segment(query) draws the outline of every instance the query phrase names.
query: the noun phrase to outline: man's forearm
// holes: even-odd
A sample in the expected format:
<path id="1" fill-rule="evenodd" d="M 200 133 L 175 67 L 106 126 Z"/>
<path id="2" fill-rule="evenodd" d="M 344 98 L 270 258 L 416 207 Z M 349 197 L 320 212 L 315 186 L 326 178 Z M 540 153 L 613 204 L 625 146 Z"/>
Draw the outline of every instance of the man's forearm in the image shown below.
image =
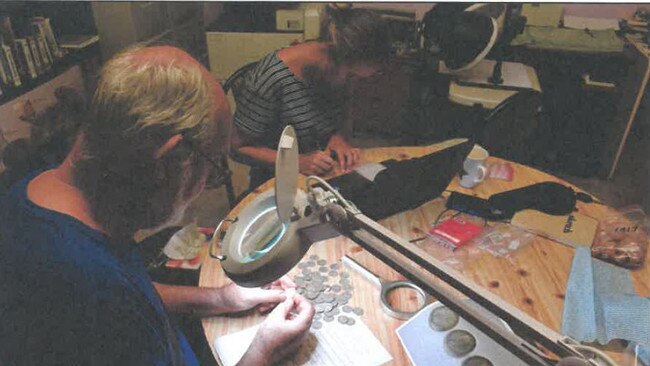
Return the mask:
<path id="1" fill-rule="evenodd" d="M 167 310 L 172 313 L 194 315 L 198 317 L 203 317 L 226 313 L 231 311 L 231 306 L 226 295 L 225 297 L 223 288 L 198 287 L 169 285 L 154 282 L 154 285 L 160 296 Z"/>

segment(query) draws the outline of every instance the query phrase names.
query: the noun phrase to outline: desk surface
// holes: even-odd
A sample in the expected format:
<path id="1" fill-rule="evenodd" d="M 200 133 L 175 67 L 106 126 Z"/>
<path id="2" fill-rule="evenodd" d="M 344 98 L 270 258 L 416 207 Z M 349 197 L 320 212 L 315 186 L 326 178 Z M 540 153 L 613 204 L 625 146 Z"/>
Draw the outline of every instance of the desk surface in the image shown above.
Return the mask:
<path id="1" fill-rule="evenodd" d="M 565 289 L 573 256 L 573 248 L 537 236 L 533 244 L 520 249 L 511 260 L 495 257 L 488 253 L 480 251 L 469 253 L 467 259 L 456 268 L 477 284 L 487 289 L 556 331 L 560 331 Z M 408 359 L 393 331 L 404 322 L 389 317 L 381 311 L 377 290 L 360 276 L 352 274 L 354 294 L 351 304 L 365 309 L 362 319 L 393 357 L 392 365 L 408 365 Z M 316 254 L 330 262 L 338 261 L 344 254 L 349 254 L 379 275 L 387 279 L 401 279 L 400 275 L 347 238 L 340 237 L 314 244 L 306 255 Z M 442 198 L 425 204 L 419 208 L 395 215 L 379 222 L 407 240 L 421 237 L 431 226 L 444 204 Z M 461 188 L 457 177 L 450 183 L 449 190 L 486 197 L 494 193 L 517 188 L 542 181 L 566 182 L 542 172 L 516 163 L 511 163 L 515 172 L 513 182 L 489 179 L 471 190 Z M 258 324 L 263 318 L 255 313 L 245 317 L 234 317 L 222 316 L 203 319 L 203 324 L 206 336 L 211 347 L 217 337 Z M 377 162 L 392 158 L 405 159 L 421 156 L 441 149 L 454 143 L 446 143 L 425 147 L 397 147 L 362 150 L 362 162 Z M 207 259 L 201 270 L 200 286 L 220 286 L 229 282 L 221 269 L 218 261 Z M 643 269 L 632 273 L 637 292 L 643 296 L 650 296 L 650 272 L 647 262 Z M 579 212 L 597 218 L 602 217 L 607 210 L 605 206 L 594 204 L 589 205 L 578 202 Z M 259 193 L 272 186 L 273 182 L 269 181 L 243 200 L 230 214 L 232 218 Z M 444 259 L 448 252 L 444 248 L 421 244 L 423 249 L 439 259 Z M 607 351 L 616 359 L 621 360 L 623 347 L 616 344 L 608 346 Z M 490 157 L 487 164 L 501 160 L 497 158 Z"/>

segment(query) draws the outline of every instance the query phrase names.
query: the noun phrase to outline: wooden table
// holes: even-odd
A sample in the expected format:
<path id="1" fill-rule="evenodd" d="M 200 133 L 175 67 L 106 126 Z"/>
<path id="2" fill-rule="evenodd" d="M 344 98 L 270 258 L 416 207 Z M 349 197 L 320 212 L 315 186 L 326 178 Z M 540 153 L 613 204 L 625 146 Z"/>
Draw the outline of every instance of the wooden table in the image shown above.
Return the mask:
<path id="1" fill-rule="evenodd" d="M 522 248 L 516 252 L 512 260 L 502 259 L 482 251 L 472 251 L 456 269 L 479 285 L 487 289 L 556 331 L 560 331 L 565 290 L 573 257 L 573 249 L 547 239 L 537 237 L 532 244 Z M 365 309 L 362 319 L 393 357 L 392 365 L 408 365 L 408 359 L 394 331 L 403 322 L 387 316 L 380 308 L 378 290 L 354 272 L 351 276 L 354 289 L 351 304 Z M 393 280 L 402 279 L 400 275 L 347 238 L 339 237 L 314 244 L 306 255 L 316 254 L 330 262 L 338 261 L 344 254 L 350 254 L 363 264 L 384 278 Z M 380 221 L 380 223 L 404 238 L 409 240 L 421 237 L 429 229 L 444 205 L 444 199 L 437 199 L 413 210 L 401 213 Z M 543 181 L 554 181 L 569 184 L 540 171 L 511 162 L 514 169 L 514 180 L 510 182 L 488 179 L 471 190 L 460 187 L 458 177 L 454 178 L 448 189 L 481 197 Z M 206 336 L 211 347 L 217 337 L 258 324 L 263 318 L 255 312 L 243 317 L 222 316 L 203 319 L 203 324 Z M 405 159 L 421 156 L 454 144 L 457 140 L 426 147 L 398 147 L 367 149 L 362 151 L 362 161 L 367 162 L 379 162 L 390 158 Z M 221 269 L 218 261 L 209 259 L 203 265 L 200 276 L 200 286 L 220 286 L 229 282 Z M 647 263 L 643 269 L 633 272 L 634 283 L 639 296 L 650 296 L 650 272 Z M 603 205 L 578 202 L 579 212 L 597 218 L 602 217 L 608 209 Z M 233 217 L 259 193 L 273 186 L 270 180 L 243 200 L 228 216 Z M 437 258 L 442 259 L 449 256 L 447 250 L 422 241 L 421 247 Z M 617 360 L 621 359 L 623 349 L 620 344 L 609 345 L 607 351 Z M 486 163 L 503 161 L 491 156 Z M 406 302 L 414 300 L 402 299 Z"/>

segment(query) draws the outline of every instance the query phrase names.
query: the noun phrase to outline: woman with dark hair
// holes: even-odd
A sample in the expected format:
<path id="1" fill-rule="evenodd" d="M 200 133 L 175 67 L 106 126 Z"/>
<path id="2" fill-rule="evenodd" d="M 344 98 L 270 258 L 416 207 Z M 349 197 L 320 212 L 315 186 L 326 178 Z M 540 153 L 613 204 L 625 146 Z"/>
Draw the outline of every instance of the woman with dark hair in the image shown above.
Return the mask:
<path id="1" fill-rule="evenodd" d="M 306 42 L 276 51 L 266 56 L 246 75 L 241 88 L 235 91 L 237 108 L 234 118 L 237 134 L 235 144 L 238 152 L 254 160 L 250 174 L 250 188 L 254 188 L 273 176 L 273 165 L 280 133 L 286 125 L 292 125 L 298 134 L 300 155 L 299 162 L 300 172 L 306 175 L 324 175 L 332 169 L 336 158 L 342 170 L 346 171 L 359 160 L 359 150 L 352 147 L 338 131 L 343 118 L 346 85 L 353 79 L 369 77 L 379 71 L 390 55 L 390 47 L 386 27 L 378 14 L 366 9 L 342 9 L 328 8 L 322 27 L 323 38 L 318 41 Z"/>

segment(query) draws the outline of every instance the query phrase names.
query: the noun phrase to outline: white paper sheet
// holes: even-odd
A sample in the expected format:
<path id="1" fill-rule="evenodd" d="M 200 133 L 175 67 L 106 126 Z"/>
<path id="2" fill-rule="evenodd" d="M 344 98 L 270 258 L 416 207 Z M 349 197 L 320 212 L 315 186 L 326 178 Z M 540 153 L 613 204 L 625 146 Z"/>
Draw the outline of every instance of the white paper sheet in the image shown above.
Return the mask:
<path id="1" fill-rule="evenodd" d="M 336 319 L 332 322 L 323 322 L 323 327 L 317 330 L 311 329 L 310 334 L 295 355 L 282 364 L 284 365 L 299 366 L 377 366 L 392 360 L 392 357 L 370 330 L 359 318 L 355 316 L 356 324 L 352 326 L 339 324 Z M 244 330 L 217 338 L 213 344 L 224 366 L 234 366 L 241 358 L 251 343 L 259 326 L 255 326 Z"/>
<path id="2" fill-rule="evenodd" d="M 591 30 L 599 30 L 610 29 L 619 30 L 619 19 L 592 18 L 575 16 L 564 15 L 564 26 L 567 28 L 579 29 L 583 29 L 587 28 Z"/>
<path id="3" fill-rule="evenodd" d="M 384 165 L 377 163 L 367 163 L 353 169 L 362 176 L 370 181 L 374 181 L 377 174 L 386 169 Z"/>

